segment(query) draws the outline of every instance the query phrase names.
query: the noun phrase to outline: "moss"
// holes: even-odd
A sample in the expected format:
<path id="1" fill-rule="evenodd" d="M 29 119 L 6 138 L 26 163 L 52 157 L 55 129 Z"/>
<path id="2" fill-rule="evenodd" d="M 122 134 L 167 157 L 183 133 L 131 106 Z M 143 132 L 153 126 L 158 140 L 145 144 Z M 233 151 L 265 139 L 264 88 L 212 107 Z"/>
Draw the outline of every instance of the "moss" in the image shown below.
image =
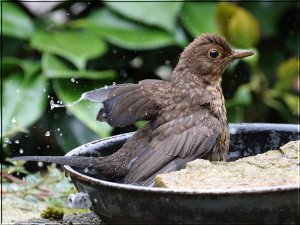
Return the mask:
<path id="1" fill-rule="evenodd" d="M 51 219 L 58 220 L 62 219 L 64 215 L 64 211 L 63 210 L 58 208 L 49 207 L 47 208 L 41 213 L 41 217 L 45 219 Z"/>

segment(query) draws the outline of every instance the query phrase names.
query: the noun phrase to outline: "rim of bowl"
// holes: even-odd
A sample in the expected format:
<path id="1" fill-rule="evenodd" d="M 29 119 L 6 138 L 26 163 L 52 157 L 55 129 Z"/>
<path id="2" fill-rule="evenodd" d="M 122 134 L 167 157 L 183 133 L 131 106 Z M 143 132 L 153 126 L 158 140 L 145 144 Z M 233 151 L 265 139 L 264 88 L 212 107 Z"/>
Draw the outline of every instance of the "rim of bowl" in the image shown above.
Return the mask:
<path id="1" fill-rule="evenodd" d="M 124 184 L 107 181 L 98 179 L 82 174 L 75 170 L 70 166 L 64 165 L 63 168 L 69 175 L 75 179 L 91 184 L 108 187 L 127 190 L 133 191 L 154 192 L 173 194 L 191 194 L 208 195 L 206 194 L 215 195 L 226 194 L 259 193 L 289 191 L 300 190 L 300 184 L 298 179 L 298 184 L 290 185 L 271 186 L 252 188 L 244 188 L 222 189 L 193 189 L 181 188 L 175 189 L 169 188 L 151 187 L 147 187 L 128 184 Z M 287 127 L 299 130 L 299 124 L 283 124 L 261 123 L 240 123 L 238 124 L 230 124 L 230 126 L 242 127 L 247 126 L 251 126 L 256 128 L 264 126 L 270 128 L 281 128 L 287 128 Z M 123 137 L 131 134 L 135 132 L 131 132 L 110 137 L 84 144 L 72 150 L 65 155 L 70 156 L 77 152 L 81 149 L 86 145 L 92 144 L 98 142 L 108 141 L 119 137 Z"/>

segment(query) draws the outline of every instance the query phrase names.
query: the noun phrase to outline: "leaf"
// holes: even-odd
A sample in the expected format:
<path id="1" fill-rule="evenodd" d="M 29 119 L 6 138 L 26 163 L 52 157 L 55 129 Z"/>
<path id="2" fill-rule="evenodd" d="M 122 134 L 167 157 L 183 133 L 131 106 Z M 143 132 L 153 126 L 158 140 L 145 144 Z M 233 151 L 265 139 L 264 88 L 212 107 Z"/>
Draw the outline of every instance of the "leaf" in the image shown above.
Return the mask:
<path id="1" fill-rule="evenodd" d="M 64 62 L 57 57 L 51 54 L 45 53 L 44 53 L 42 57 L 42 68 L 44 73 L 46 77 L 51 78 L 78 78 L 99 79 L 106 79 L 113 80 L 116 76 L 116 72 L 112 70 L 97 71 L 93 71 L 83 70 L 82 71 L 70 70 L 64 63 Z"/>
<path id="2" fill-rule="evenodd" d="M 232 3 L 222 2 L 218 4 L 217 13 L 217 19 L 220 30 L 227 40 L 237 47 L 248 48 L 255 46 L 258 41 L 260 37 L 260 28 L 258 23 L 255 17 L 247 10 Z"/>
<path id="3" fill-rule="evenodd" d="M 66 153 L 70 151 L 72 149 L 79 146 L 92 141 L 98 139 L 98 135 L 90 129 L 85 126 L 81 121 L 79 121 L 76 117 L 68 115 L 65 111 L 60 111 L 57 116 L 55 120 L 52 125 L 52 130 L 54 134 L 56 140 L 59 145 L 63 150 Z M 95 123 L 97 123 L 96 120 Z"/>
<path id="4" fill-rule="evenodd" d="M 291 111 L 294 115 L 298 116 L 300 115 L 299 108 L 299 96 L 293 94 L 287 93 L 286 92 L 283 96 L 283 99 L 288 106 Z"/>
<path id="5" fill-rule="evenodd" d="M 126 2 L 120 1 L 118 2 L 105 2 L 104 4 L 115 11 L 128 18 L 140 22 L 150 25 L 157 26 L 166 30 L 170 32 L 174 32 L 176 25 L 176 18 L 184 2 L 142 2 L 144 1 L 138 2 Z"/>
<path id="6" fill-rule="evenodd" d="M 67 108 L 70 112 L 74 114 L 79 120 L 89 128 L 98 134 L 101 138 L 109 136 L 113 128 L 106 123 L 101 123 L 96 120 L 96 116 L 99 110 L 101 105 L 92 103 L 85 101 L 83 101 L 78 104 Z M 89 83 L 83 85 L 81 84 L 79 85 L 66 80 L 53 80 L 53 86 L 56 93 L 60 100 L 66 103 L 70 103 L 75 101 L 79 99 L 82 93 L 96 88 Z"/>
<path id="7" fill-rule="evenodd" d="M 290 58 L 280 63 L 277 69 L 277 76 L 278 80 L 276 83 L 275 87 L 276 89 L 288 91 L 292 89 L 294 85 L 297 81 L 297 76 L 299 76 L 299 62 L 300 64 L 299 58 L 293 57 L 294 58 Z"/>
<path id="8" fill-rule="evenodd" d="M 2 22 L 2 31 L 4 35 L 10 36 L 22 39 L 26 39 L 30 37 L 33 34 L 34 30 L 34 25 L 31 19 L 18 5 L 18 3 L 12 2 L 1 2 Z"/>
<path id="9" fill-rule="evenodd" d="M 22 65 L 22 60 L 18 59 L 20 58 L 12 57 L 3 57 L 2 60 L 2 70 L 3 78 L 5 78 L 9 76 L 9 74 L 14 73 L 24 73 L 24 71 Z"/>
<path id="10" fill-rule="evenodd" d="M 228 37 L 231 41 L 233 45 L 238 46 L 236 47 L 249 48 L 255 46 L 259 39 L 260 35 L 260 29 L 259 25 L 254 16 L 253 16 L 247 11 L 243 9 L 239 9 L 230 20 L 228 26 Z"/>
<path id="11" fill-rule="evenodd" d="M 218 33 L 217 25 L 216 20 L 216 13 L 217 7 L 216 3 L 205 2 L 199 3 L 186 2 L 183 7 L 181 19 L 183 23 L 186 28 L 194 37 L 198 36 L 202 33 Z"/>
<path id="12" fill-rule="evenodd" d="M 222 34 L 228 39 L 228 28 L 227 30 L 228 24 L 229 22 L 232 17 L 237 11 L 239 7 L 234 4 L 233 4 L 226 2 L 219 2 L 217 6 L 217 14 L 216 12 L 217 23 Z"/>
<path id="13" fill-rule="evenodd" d="M 18 132 L 23 131 L 37 120 L 43 113 L 46 107 L 47 99 L 46 97 L 47 93 L 47 85 L 45 77 L 40 75 L 29 81 L 29 82 L 25 80 L 23 74 L 12 74 L 4 80 L 3 85 L 3 109 L 2 122 L 3 136 L 13 136 Z"/>
<path id="14" fill-rule="evenodd" d="M 236 91 L 232 99 L 226 101 L 226 105 L 227 107 L 238 106 L 244 106 L 251 105 L 252 103 L 252 99 L 250 87 L 249 85 L 245 84 L 246 85 L 241 85 Z"/>
<path id="15" fill-rule="evenodd" d="M 107 49 L 106 44 L 94 35 L 90 33 L 87 33 L 79 31 L 69 31 L 53 33 L 48 33 L 41 31 L 35 33 L 31 40 L 31 45 L 38 50 L 51 53 L 56 54 L 65 58 L 71 61 L 78 69 L 82 70 L 86 67 L 86 63 L 88 59 L 94 58 L 103 55 Z"/>
<path id="16" fill-rule="evenodd" d="M 26 79 L 31 79 L 31 77 L 35 75 L 39 72 L 40 68 L 40 65 L 36 61 L 31 59 L 23 60 L 20 59 L 15 57 L 4 57 L 2 62 L 3 70 L 4 74 L 9 74 L 13 72 L 21 71 L 25 76 Z"/>
<path id="17" fill-rule="evenodd" d="M 165 32 L 158 29 L 141 26 L 125 20 L 113 14 L 108 10 L 104 8 L 96 11 L 89 16 L 84 19 L 73 21 L 72 26 L 80 28 L 88 29 L 96 34 L 102 38 L 104 38 L 109 42 L 115 45 L 128 49 L 137 50 L 141 50 L 152 49 L 170 45 L 176 44 L 175 39 L 169 34 Z"/>

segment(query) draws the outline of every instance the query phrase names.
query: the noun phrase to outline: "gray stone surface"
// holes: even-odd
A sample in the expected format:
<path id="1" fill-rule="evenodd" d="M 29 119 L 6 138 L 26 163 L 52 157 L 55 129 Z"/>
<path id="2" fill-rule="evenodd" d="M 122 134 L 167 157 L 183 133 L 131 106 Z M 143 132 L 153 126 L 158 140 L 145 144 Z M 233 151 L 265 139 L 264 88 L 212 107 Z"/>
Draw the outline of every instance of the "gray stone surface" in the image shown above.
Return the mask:
<path id="1" fill-rule="evenodd" d="M 3 197 L 2 208 L 2 220 L 3 224 L 12 224 L 16 222 L 17 221 L 23 220 L 24 221 L 35 217 L 39 217 L 40 214 L 43 209 L 47 208 L 48 204 L 41 202 L 36 202 L 25 200 L 15 195 L 11 194 L 3 194 L 2 199 Z"/>
<path id="2" fill-rule="evenodd" d="M 299 141 L 293 141 L 281 147 L 280 150 L 270 150 L 265 153 L 243 158 L 233 162 L 212 162 L 207 160 L 199 159 L 188 163 L 185 169 L 179 171 L 166 174 L 161 174 L 156 177 L 156 186 L 160 187 L 173 188 L 202 189 L 243 189 L 263 187 L 268 187 L 286 185 L 299 185 L 299 176 L 298 178 L 299 164 L 298 158 L 299 152 Z"/>
<path id="3" fill-rule="evenodd" d="M 62 220 L 56 220 L 58 221 L 45 219 L 40 218 L 40 215 L 43 210 L 51 206 L 43 202 L 36 202 L 25 200 L 15 195 L 11 194 L 4 194 L 3 196 L 2 213 L 3 211 L 2 224 L 4 225 L 8 224 L 23 225 L 35 225 L 58 224 L 70 225 L 75 224 L 83 224 L 90 225 L 97 224 L 104 225 L 105 223 L 101 221 L 97 215 L 92 212 L 88 213 L 76 213 L 65 215 Z"/>
<path id="4" fill-rule="evenodd" d="M 97 225 L 95 224 L 101 225 L 105 225 L 105 223 L 100 220 L 99 217 L 92 212 L 88 213 L 77 213 L 66 215 L 64 216 L 62 220 L 56 220 L 58 221 L 52 220 L 37 218 L 24 221 L 21 221 L 14 224 L 17 225 L 44 225 L 49 224 L 56 225 L 76 225 L 74 224 L 82 225 L 80 224 L 89 225 Z"/>

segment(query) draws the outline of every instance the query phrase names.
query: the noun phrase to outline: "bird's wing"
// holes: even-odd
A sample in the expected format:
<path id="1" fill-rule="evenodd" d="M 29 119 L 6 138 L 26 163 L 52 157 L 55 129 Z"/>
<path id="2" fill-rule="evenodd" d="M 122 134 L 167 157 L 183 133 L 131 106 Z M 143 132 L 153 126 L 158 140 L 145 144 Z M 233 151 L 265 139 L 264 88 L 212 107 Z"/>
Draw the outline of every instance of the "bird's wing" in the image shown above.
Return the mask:
<path id="1" fill-rule="evenodd" d="M 97 120 L 102 121 L 108 122 L 111 126 L 116 127 L 122 127 L 133 123 L 139 120 L 146 120 L 150 118 L 155 115 L 156 111 L 155 103 L 155 99 L 151 99 L 151 93 L 147 90 L 151 90 L 151 87 L 155 87 L 161 84 L 166 82 L 158 80 L 146 80 L 136 84 L 126 84 L 106 86 L 106 87 L 85 93 L 85 99 L 94 102 L 103 102 L 103 108 L 99 112 L 97 116 Z"/>
<path id="2" fill-rule="evenodd" d="M 220 122 L 216 117 L 212 116 L 208 109 L 195 112 L 183 117 L 179 115 L 179 118 L 174 119 L 157 127 L 153 132 L 153 138 L 150 143 L 153 148 L 158 151 L 163 152 L 168 155 L 176 157 L 177 156 L 184 158 L 188 157 L 192 155 L 202 155 L 209 151 L 211 147 L 222 130 L 222 126 Z"/>
<path id="3" fill-rule="evenodd" d="M 211 150 L 218 147 L 216 142 L 221 132 L 219 120 L 209 114 L 208 110 L 203 110 L 181 118 L 177 118 L 162 125 L 154 129 L 152 138 L 144 149 L 137 158 L 130 168 L 126 177 L 124 183 L 137 183 L 142 184 L 145 180 L 148 184 L 150 180 L 154 180 L 155 175 L 161 171 L 166 172 L 174 171 L 183 168 L 187 162 L 203 156 L 207 154 Z"/>

